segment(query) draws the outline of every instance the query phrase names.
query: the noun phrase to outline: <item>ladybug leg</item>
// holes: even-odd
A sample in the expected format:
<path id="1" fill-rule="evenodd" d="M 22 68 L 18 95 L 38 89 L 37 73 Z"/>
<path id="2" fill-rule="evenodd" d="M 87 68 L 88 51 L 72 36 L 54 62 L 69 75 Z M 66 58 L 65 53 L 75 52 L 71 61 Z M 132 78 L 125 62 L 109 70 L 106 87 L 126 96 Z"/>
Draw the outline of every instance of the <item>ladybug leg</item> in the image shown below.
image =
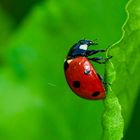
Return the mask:
<path id="1" fill-rule="evenodd" d="M 104 85 L 112 85 L 109 83 L 105 82 L 105 80 L 101 75 L 97 73 L 97 74 L 99 78 L 102 82 Z"/>
<path id="2" fill-rule="evenodd" d="M 102 50 L 104 49 L 100 50 L 87 50 L 86 52 L 86 56 L 90 56 L 100 52 L 106 52 L 106 50 Z"/>
<path id="3" fill-rule="evenodd" d="M 107 58 L 98 57 L 92 58 L 88 58 L 88 59 L 100 64 L 105 64 L 108 60 L 112 58 L 112 56 L 110 56 Z M 103 61 L 100 61 L 101 60 Z"/>
<path id="4" fill-rule="evenodd" d="M 99 74 L 97 72 L 97 74 L 99 78 L 102 82 L 104 81 L 103 77 Z"/>

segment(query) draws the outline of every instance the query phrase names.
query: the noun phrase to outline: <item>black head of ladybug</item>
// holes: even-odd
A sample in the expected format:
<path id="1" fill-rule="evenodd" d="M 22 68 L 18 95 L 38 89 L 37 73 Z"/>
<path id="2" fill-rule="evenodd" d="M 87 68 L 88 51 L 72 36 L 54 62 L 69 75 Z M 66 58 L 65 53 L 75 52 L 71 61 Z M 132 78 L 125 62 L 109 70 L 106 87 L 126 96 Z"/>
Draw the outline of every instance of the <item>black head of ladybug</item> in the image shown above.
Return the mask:
<path id="1" fill-rule="evenodd" d="M 89 40 L 84 39 L 79 41 L 77 42 L 79 43 L 74 44 L 70 50 L 68 54 L 68 58 L 71 58 L 69 59 L 79 56 L 86 56 L 87 54 L 88 47 L 92 45 L 96 45 L 98 44 L 94 42 Z"/>
<path id="2" fill-rule="evenodd" d="M 80 40 L 78 43 L 82 45 L 88 45 L 86 46 L 94 45 L 93 41 L 82 39 L 84 40 Z"/>

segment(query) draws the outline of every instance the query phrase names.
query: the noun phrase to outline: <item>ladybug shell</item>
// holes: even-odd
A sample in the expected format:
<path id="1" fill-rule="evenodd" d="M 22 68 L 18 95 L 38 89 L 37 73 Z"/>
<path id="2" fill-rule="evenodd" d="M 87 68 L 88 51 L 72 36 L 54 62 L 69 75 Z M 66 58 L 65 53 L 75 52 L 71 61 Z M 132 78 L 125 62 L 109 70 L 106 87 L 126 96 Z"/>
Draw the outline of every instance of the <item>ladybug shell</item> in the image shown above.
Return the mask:
<path id="1" fill-rule="evenodd" d="M 92 65 L 89 60 L 85 57 L 80 56 L 72 59 L 69 59 L 64 62 L 64 70 L 66 78 L 67 81 L 71 89 L 79 96 L 83 98 L 89 99 L 91 100 L 102 99 L 104 98 L 106 94 L 105 95 L 105 90 L 103 85 L 99 77 L 95 71 L 94 67 Z"/>

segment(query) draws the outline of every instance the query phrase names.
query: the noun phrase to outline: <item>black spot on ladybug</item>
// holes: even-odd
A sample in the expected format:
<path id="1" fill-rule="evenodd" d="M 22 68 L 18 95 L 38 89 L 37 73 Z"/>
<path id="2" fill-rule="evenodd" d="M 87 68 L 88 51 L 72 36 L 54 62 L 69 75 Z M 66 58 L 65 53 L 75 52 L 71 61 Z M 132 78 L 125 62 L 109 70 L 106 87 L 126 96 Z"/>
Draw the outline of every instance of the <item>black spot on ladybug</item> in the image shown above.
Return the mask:
<path id="1" fill-rule="evenodd" d="M 69 66 L 68 62 L 66 60 L 64 63 L 64 70 L 67 70 Z"/>
<path id="2" fill-rule="evenodd" d="M 93 93 L 92 96 L 95 97 L 99 95 L 100 93 L 101 92 L 97 91 Z"/>
<path id="3" fill-rule="evenodd" d="M 74 80 L 73 85 L 75 88 L 79 88 L 80 86 L 80 81 L 75 81 Z"/>
<path id="4" fill-rule="evenodd" d="M 88 75 L 90 72 L 90 70 L 85 70 L 84 73 L 86 75 Z"/>

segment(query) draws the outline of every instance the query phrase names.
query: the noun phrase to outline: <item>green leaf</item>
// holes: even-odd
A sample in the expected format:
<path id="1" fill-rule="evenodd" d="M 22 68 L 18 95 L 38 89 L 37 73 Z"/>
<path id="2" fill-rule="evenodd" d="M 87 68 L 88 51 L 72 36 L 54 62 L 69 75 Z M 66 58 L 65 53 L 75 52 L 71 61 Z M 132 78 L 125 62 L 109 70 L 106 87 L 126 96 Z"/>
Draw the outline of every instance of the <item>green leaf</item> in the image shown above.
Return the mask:
<path id="1" fill-rule="evenodd" d="M 119 39 L 121 35 L 121 30 L 120 30 L 125 18 L 124 6 L 127 0 L 121 1 L 115 0 L 117 1 L 95 1 L 91 0 L 87 1 L 63 0 L 59 1 L 53 0 L 51 1 L 46 1 L 34 7 L 32 12 L 27 16 L 16 30 L 8 43 L 4 56 L 5 64 L 0 72 L 0 115 L 0 126 L 1 139 L 19 140 L 35 140 L 42 139 L 56 140 L 54 139 L 63 140 L 72 140 L 76 139 L 85 140 L 93 139 L 97 140 L 100 139 L 102 132 L 101 117 L 103 110 L 103 105 L 102 101 L 90 101 L 79 98 L 70 90 L 65 80 L 63 69 L 63 64 L 65 56 L 72 45 L 80 39 L 85 37 L 92 40 L 93 39 L 98 38 L 100 45 L 97 47 L 104 48 Z M 99 73 L 104 72 L 104 67 L 95 65 L 96 69 Z"/>
<path id="2" fill-rule="evenodd" d="M 119 41 L 111 47 L 110 48 L 109 53 L 113 54 L 112 63 L 110 61 L 106 66 L 106 75 L 107 75 L 106 79 L 107 81 L 112 83 L 111 89 L 110 90 L 108 86 L 108 95 L 104 102 L 105 106 L 105 110 L 103 118 L 104 118 L 103 122 L 104 130 L 104 139 L 107 140 L 120 140 L 123 136 L 123 130 L 124 132 L 128 126 L 128 124 L 133 111 L 134 104 L 139 92 L 138 93 L 140 81 L 139 69 L 140 61 L 140 53 L 139 55 L 140 49 L 140 42 L 139 38 L 140 34 L 140 10 L 139 12 L 140 1 L 138 0 L 130 0 L 127 5 L 126 8 L 127 15 L 127 19 L 123 27 L 123 35 L 120 41 Z M 125 130 L 124 129 L 125 126 Z"/>

